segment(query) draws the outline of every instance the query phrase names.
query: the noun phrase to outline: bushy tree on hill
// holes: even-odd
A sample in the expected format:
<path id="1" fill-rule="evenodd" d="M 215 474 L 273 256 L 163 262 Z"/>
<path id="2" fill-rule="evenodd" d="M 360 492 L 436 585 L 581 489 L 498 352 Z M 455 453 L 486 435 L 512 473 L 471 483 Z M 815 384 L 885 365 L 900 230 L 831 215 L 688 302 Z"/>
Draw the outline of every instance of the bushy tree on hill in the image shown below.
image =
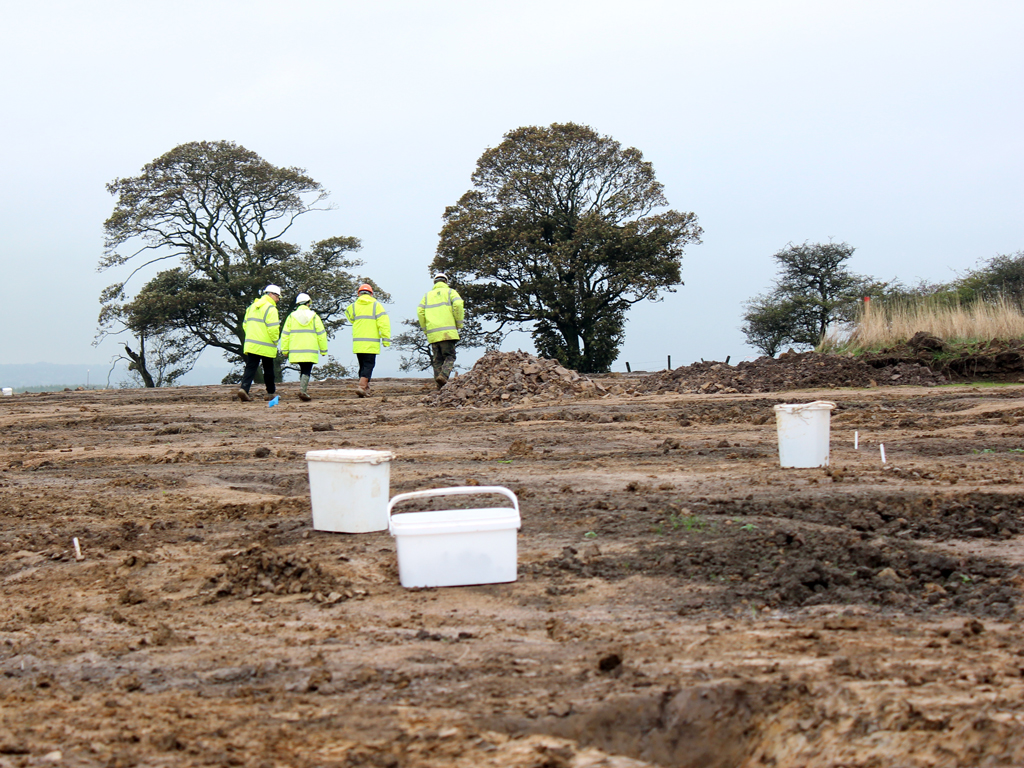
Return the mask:
<path id="1" fill-rule="evenodd" d="M 813 347 L 818 345 L 832 324 L 852 321 L 863 296 L 878 292 L 886 284 L 851 272 L 846 264 L 855 250 L 846 243 L 830 243 L 790 245 L 773 256 L 778 265 L 778 275 L 771 290 L 748 301 L 741 328 L 747 338 L 747 343 L 767 355 L 773 355 L 784 346 Z"/>
<path id="2" fill-rule="evenodd" d="M 329 207 L 323 204 L 329 194 L 302 169 L 276 167 L 251 151 L 228 141 L 182 144 L 143 167 L 140 176 L 115 180 L 106 187 L 117 198 L 114 211 L 104 224 L 105 248 L 98 271 L 134 264 L 129 276 L 102 291 L 97 339 L 127 332 L 135 338 L 133 363 L 147 386 L 155 383 L 145 354 L 156 345 L 175 361 L 163 379 L 167 384 L 188 371 L 205 348 L 216 347 L 230 360 L 239 361 L 242 356 L 244 311 L 270 282 L 285 289 L 279 309 L 282 319 L 293 307 L 298 292 L 308 292 L 330 335 L 345 323 L 342 312 L 360 281 L 376 283 L 351 271 L 363 263 L 350 255 L 361 247 L 355 237 L 333 237 L 313 243 L 306 252 L 282 239 L 299 216 Z M 165 260 L 175 266 L 157 273 L 131 298 L 125 284 L 142 270 Z"/>
<path id="3" fill-rule="evenodd" d="M 1024 251 L 1019 251 L 1013 254 L 998 255 L 982 262 L 978 267 L 959 277 L 951 286 L 958 300 L 964 303 L 1004 298 L 1019 308 L 1024 308 Z"/>
<path id="4" fill-rule="evenodd" d="M 785 346 L 793 342 L 792 321 L 794 308 L 786 298 L 775 293 L 759 294 L 746 302 L 745 324 L 740 328 L 746 335 L 748 344 L 768 356 L 774 357 Z"/>
<path id="5" fill-rule="evenodd" d="M 466 301 L 467 315 L 495 324 L 497 334 L 517 328 L 530 328 L 539 354 L 586 373 L 607 370 L 617 356 L 623 337 L 626 312 L 637 301 L 658 301 L 661 291 L 673 291 L 681 282 L 681 260 L 685 244 L 699 243 L 702 232 L 694 214 L 662 209 L 668 204 L 653 168 L 636 148 L 627 148 L 586 126 L 571 123 L 518 128 L 506 134 L 501 144 L 482 153 L 472 177 L 473 188 L 446 210 L 433 268 L 447 272 Z"/>

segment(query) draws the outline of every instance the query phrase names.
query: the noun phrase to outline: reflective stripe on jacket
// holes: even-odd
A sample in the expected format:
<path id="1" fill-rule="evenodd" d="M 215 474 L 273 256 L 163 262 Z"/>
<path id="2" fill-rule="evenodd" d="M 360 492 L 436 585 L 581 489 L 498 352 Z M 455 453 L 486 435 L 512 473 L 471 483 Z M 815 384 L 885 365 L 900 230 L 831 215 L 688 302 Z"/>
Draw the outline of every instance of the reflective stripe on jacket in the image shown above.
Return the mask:
<path id="1" fill-rule="evenodd" d="M 425 331 L 429 344 L 445 340 L 456 340 L 460 338 L 458 331 L 462 328 L 464 319 L 464 302 L 460 295 L 443 281 L 437 281 L 419 304 L 417 314 L 419 325 Z"/>
<path id="2" fill-rule="evenodd" d="M 266 293 L 250 305 L 245 314 L 244 325 L 245 342 L 243 348 L 245 354 L 253 353 L 266 357 L 277 357 L 277 344 L 280 334 L 280 323 L 276 303 Z"/>
<path id="3" fill-rule="evenodd" d="M 369 294 L 364 293 L 359 296 L 355 302 L 347 307 L 344 312 L 352 327 L 353 353 L 379 354 L 381 342 L 386 347 L 390 346 L 391 336 L 390 320 L 382 305 Z"/>
<path id="4" fill-rule="evenodd" d="M 318 363 L 319 355 L 328 352 L 327 335 L 321 318 L 306 305 L 300 305 L 285 320 L 281 337 L 281 349 L 288 357 L 289 363 L 311 362 Z"/>

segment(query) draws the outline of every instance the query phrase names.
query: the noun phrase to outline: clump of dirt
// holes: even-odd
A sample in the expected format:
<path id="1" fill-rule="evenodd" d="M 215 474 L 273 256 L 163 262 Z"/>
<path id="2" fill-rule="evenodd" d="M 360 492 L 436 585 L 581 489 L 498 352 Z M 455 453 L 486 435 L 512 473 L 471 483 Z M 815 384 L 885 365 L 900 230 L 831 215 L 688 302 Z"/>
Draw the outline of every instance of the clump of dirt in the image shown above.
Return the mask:
<path id="1" fill-rule="evenodd" d="M 429 399 L 435 406 L 450 407 L 479 404 L 510 404 L 535 400 L 544 401 L 564 398 L 593 397 L 605 394 L 606 388 L 573 370 L 566 369 L 556 360 L 540 358 L 521 351 L 511 352 L 491 351 L 481 357 L 470 371 L 453 379 L 438 393 Z"/>
<path id="2" fill-rule="evenodd" d="M 807 352 L 803 353 L 784 353 L 777 358 L 763 357 L 731 366 L 726 363 L 706 361 L 651 375 L 640 382 L 635 389 L 642 393 L 669 392 L 700 394 L 714 394 L 757 393 L 809 388 L 861 387 L 884 385 L 933 386 L 947 382 L 944 376 L 915 361 L 898 361 L 878 367 L 859 358 Z"/>
<path id="3" fill-rule="evenodd" d="M 226 571 L 211 578 L 207 588 L 217 597 L 252 597 L 264 594 L 307 594 L 317 602 L 338 602 L 352 596 L 352 592 L 334 576 L 326 572 L 319 563 L 306 556 L 286 555 L 258 545 L 247 550 L 228 555 L 224 559 Z"/>

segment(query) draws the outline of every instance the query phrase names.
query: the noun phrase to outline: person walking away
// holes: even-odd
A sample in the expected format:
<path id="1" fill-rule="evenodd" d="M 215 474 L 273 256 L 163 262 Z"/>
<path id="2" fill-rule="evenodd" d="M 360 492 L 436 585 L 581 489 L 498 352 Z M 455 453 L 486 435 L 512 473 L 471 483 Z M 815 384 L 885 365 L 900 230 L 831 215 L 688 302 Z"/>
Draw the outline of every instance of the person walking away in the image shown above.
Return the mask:
<path id="1" fill-rule="evenodd" d="M 456 344 L 460 337 L 459 332 L 464 324 L 464 302 L 458 292 L 448 286 L 448 280 L 446 274 L 438 272 L 434 276 L 434 285 L 419 304 L 417 314 L 419 325 L 426 334 L 431 352 L 431 362 L 437 387 L 440 390 L 447 382 L 454 368 L 456 357 Z"/>
<path id="2" fill-rule="evenodd" d="M 257 368 L 262 364 L 268 399 L 272 398 L 276 390 L 274 365 L 277 355 L 277 344 L 280 334 L 280 322 L 277 307 L 282 290 L 276 285 L 270 284 L 264 290 L 263 295 L 254 301 L 248 308 L 245 315 L 243 327 L 245 338 L 243 349 L 245 364 L 242 380 L 236 395 L 240 401 L 247 402 L 251 399 L 249 393 Z"/>
<path id="3" fill-rule="evenodd" d="M 300 371 L 300 387 L 299 398 L 304 402 L 312 399 L 308 392 L 308 386 L 313 365 L 319 361 L 319 356 L 328 352 L 326 331 L 321 318 L 309 306 L 311 299 L 307 293 L 300 293 L 296 298 L 296 307 L 285 320 L 281 336 L 281 351 L 287 355 L 289 364 L 298 364 Z"/>
<path id="4" fill-rule="evenodd" d="M 357 355 L 359 366 L 359 381 L 356 388 L 357 395 L 362 399 L 370 394 L 369 388 L 376 357 L 380 353 L 381 345 L 389 348 L 391 340 L 390 320 L 382 305 L 374 298 L 372 285 L 364 283 L 357 288 L 357 300 L 344 309 L 345 315 L 352 327 L 353 352 Z"/>

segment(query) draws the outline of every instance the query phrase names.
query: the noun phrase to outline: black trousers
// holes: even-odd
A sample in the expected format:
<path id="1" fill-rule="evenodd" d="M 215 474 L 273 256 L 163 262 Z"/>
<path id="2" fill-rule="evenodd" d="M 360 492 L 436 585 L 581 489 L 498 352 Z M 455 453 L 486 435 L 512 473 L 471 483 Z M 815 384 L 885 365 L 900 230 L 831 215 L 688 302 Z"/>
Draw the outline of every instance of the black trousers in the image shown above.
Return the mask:
<path id="1" fill-rule="evenodd" d="M 375 364 L 376 354 L 372 353 L 356 353 L 359 364 L 359 378 L 365 378 L 369 381 L 372 376 L 372 374 Z"/>
<path id="2" fill-rule="evenodd" d="M 253 353 L 246 353 L 245 358 L 245 367 L 240 387 L 248 393 L 252 384 L 256 371 L 262 362 L 264 376 L 264 381 L 268 394 L 274 394 L 276 390 L 274 365 L 275 357 L 266 357 Z"/>
<path id="3" fill-rule="evenodd" d="M 310 376 L 314 363 L 310 361 L 305 362 L 299 362 L 300 375 Z"/>

